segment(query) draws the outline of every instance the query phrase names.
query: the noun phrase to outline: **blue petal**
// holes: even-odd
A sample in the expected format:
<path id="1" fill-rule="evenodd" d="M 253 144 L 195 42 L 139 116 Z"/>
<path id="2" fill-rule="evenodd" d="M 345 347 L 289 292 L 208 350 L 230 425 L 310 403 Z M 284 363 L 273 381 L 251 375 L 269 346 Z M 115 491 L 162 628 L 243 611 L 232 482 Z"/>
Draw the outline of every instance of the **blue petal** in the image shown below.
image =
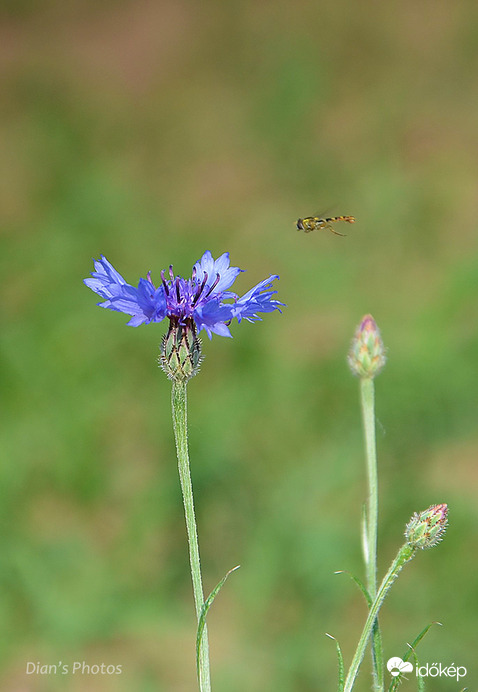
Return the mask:
<path id="1" fill-rule="evenodd" d="M 239 323 L 243 319 L 253 322 L 261 319 L 257 313 L 262 312 L 266 313 L 281 309 L 279 308 L 285 304 L 271 298 L 278 291 L 264 290 L 271 287 L 272 283 L 275 279 L 279 279 L 279 275 L 272 275 L 267 279 L 263 280 L 244 295 L 233 305 L 233 315 L 237 318 Z"/>
<path id="2" fill-rule="evenodd" d="M 205 330 L 209 338 L 211 338 L 211 333 L 215 333 L 224 336 L 231 336 L 228 328 L 225 323 L 231 320 L 233 316 L 233 305 L 221 304 L 218 299 L 213 299 L 204 305 L 197 307 L 194 311 L 194 320 L 197 327 L 198 331 Z"/>
<path id="3" fill-rule="evenodd" d="M 145 322 L 160 321 L 166 316 L 166 303 L 163 286 L 156 289 L 153 284 L 145 279 L 141 279 L 137 289 L 130 285 L 123 278 L 102 255 L 101 260 L 95 262 L 96 272 L 91 273 L 93 278 L 84 279 L 84 283 L 92 290 L 102 297 L 107 299 L 99 306 L 133 316 L 128 325 L 137 326 Z"/>
<path id="4" fill-rule="evenodd" d="M 92 278 L 85 279 L 84 283 L 94 291 L 104 298 L 108 298 L 114 295 L 111 291 L 112 287 L 119 286 L 129 286 L 122 276 L 117 272 L 104 256 L 101 256 L 101 260 L 94 261 L 95 272 L 92 272 Z"/>
<path id="5" fill-rule="evenodd" d="M 244 271 L 236 267 L 230 267 L 229 253 L 225 253 L 216 260 L 214 260 L 210 252 L 206 251 L 200 260 L 194 264 L 194 268 L 196 272 L 196 279 L 199 283 L 203 282 L 205 272 L 208 276 L 206 286 L 211 287 L 216 280 L 218 274 L 220 276 L 220 280 L 209 295 L 214 296 L 228 289 L 233 284 L 239 273 Z"/>
<path id="6" fill-rule="evenodd" d="M 138 305 L 144 315 L 148 317 L 150 321 L 158 322 L 164 319 L 167 313 L 167 305 L 165 291 L 162 284 L 157 290 L 152 283 L 148 280 L 141 278 L 138 285 L 137 294 L 137 299 Z"/>

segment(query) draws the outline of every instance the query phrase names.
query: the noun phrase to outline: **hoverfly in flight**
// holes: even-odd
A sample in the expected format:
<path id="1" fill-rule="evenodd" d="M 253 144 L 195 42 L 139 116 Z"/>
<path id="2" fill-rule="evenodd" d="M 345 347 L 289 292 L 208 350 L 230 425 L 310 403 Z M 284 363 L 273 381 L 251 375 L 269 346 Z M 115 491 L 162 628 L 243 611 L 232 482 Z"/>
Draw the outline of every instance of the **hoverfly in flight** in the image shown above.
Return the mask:
<path id="1" fill-rule="evenodd" d="M 327 218 L 322 218 L 318 216 L 311 216 L 313 217 L 299 218 L 296 225 L 298 231 L 303 231 L 307 233 L 317 230 L 324 230 L 326 229 L 335 234 L 343 237 L 345 235 L 336 231 L 331 224 L 341 221 L 349 223 L 355 223 L 355 217 L 351 216 L 338 216 Z"/>

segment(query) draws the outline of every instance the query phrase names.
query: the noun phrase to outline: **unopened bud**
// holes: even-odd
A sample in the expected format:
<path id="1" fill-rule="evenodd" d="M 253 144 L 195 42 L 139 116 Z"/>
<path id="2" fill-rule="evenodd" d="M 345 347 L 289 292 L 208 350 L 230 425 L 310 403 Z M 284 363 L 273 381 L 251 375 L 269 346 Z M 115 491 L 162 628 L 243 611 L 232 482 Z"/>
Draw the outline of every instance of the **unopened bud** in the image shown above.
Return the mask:
<path id="1" fill-rule="evenodd" d="M 347 359 L 349 366 L 354 374 L 362 378 L 374 378 L 381 370 L 386 363 L 385 349 L 381 337 L 379 329 L 374 319 L 371 315 L 365 315 L 355 333 Z"/>
<path id="2" fill-rule="evenodd" d="M 442 540 L 447 524 L 447 518 L 448 508 L 446 504 L 431 505 L 427 510 L 419 513 L 415 513 L 407 525 L 405 532 L 405 536 L 409 544 L 414 547 L 423 549 L 432 547 Z"/>
<path id="3" fill-rule="evenodd" d="M 161 367 L 165 373 L 170 379 L 186 381 L 197 374 L 202 359 L 201 354 L 201 341 L 196 335 L 196 328 L 193 320 L 187 320 L 185 325 L 180 324 L 177 320 L 170 318 L 170 325 L 168 333 L 163 338 L 161 345 L 161 354 L 159 360 Z"/>

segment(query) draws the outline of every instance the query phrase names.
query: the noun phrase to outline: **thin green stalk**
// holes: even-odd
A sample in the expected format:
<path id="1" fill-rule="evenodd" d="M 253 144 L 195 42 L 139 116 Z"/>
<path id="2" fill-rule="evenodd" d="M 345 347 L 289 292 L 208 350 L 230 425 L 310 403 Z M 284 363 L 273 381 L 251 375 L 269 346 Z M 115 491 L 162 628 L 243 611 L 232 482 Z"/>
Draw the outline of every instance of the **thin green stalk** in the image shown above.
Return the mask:
<path id="1" fill-rule="evenodd" d="M 364 430 L 368 488 L 368 497 L 365 532 L 364 553 L 367 589 L 372 600 L 376 598 L 377 582 L 377 538 L 378 516 L 378 481 L 375 424 L 375 409 L 374 382 L 372 377 L 362 377 L 360 381 L 361 405 Z M 374 679 L 374 689 L 378 692 L 383 692 L 384 685 L 383 653 L 378 620 L 373 625 L 372 652 Z"/>
<path id="2" fill-rule="evenodd" d="M 190 564 L 196 612 L 198 623 L 204 603 L 204 597 L 200 565 L 199 549 L 189 462 L 187 435 L 187 394 L 186 389 L 187 381 L 174 379 L 172 385 L 172 406 L 173 424 L 176 443 L 180 480 L 184 506 L 189 548 Z M 201 692 L 210 692 L 211 688 L 210 677 L 208 639 L 206 626 L 204 626 L 199 662 L 199 686 Z"/>
<path id="3" fill-rule="evenodd" d="M 374 383 L 372 378 L 361 378 L 360 382 L 361 388 L 361 403 L 364 429 L 368 487 L 366 539 L 367 550 L 365 556 L 367 588 L 372 599 L 376 596 L 377 550 L 378 501 L 378 484 L 375 430 L 374 395 Z"/>
<path id="4" fill-rule="evenodd" d="M 406 563 L 411 560 L 415 553 L 417 548 L 406 542 L 401 548 L 391 565 L 387 573 L 383 579 L 369 613 L 365 624 L 345 681 L 344 692 L 350 692 L 353 688 L 360 666 L 364 657 L 367 644 L 373 630 L 377 616 L 383 602 L 395 580 Z"/>

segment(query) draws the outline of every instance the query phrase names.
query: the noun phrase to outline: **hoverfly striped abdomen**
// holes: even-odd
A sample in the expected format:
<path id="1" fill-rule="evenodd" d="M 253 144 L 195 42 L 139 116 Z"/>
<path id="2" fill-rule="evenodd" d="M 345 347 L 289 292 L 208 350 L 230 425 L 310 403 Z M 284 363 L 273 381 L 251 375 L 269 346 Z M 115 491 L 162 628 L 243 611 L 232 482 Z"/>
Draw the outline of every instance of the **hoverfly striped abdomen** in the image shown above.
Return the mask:
<path id="1" fill-rule="evenodd" d="M 298 231 L 303 231 L 307 233 L 317 230 L 326 229 L 337 235 L 343 236 L 344 234 L 339 233 L 333 228 L 331 224 L 341 221 L 349 223 L 355 223 L 355 217 L 343 215 L 342 216 L 338 216 L 326 218 L 322 218 L 317 216 L 306 217 L 298 219 L 296 225 Z"/>

